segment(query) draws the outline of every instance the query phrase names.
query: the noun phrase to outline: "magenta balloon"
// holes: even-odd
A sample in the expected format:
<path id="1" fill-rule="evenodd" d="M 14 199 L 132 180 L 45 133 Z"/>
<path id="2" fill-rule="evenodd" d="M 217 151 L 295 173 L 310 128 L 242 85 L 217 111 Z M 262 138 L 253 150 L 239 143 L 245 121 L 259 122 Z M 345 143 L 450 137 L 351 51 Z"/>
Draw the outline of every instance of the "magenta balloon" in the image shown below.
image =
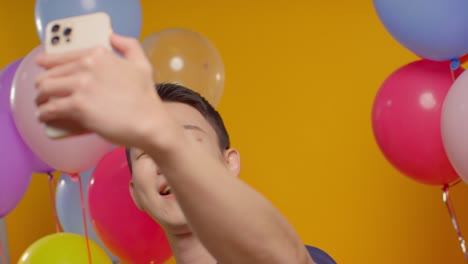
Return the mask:
<path id="1" fill-rule="evenodd" d="M 112 144 L 95 134 L 90 134 L 72 137 L 56 140 L 48 138 L 45 133 L 43 124 L 38 121 L 36 114 L 37 107 L 34 102 L 36 94 L 35 82 L 36 76 L 44 70 L 35 63 L 35 56 L 44 51 L 41 45 L 28 54 L 21 63 L 14 78 L 11 99 L 11 105 L 16 126 L 23 139 L 33 152 L 42 160 L 54 168 L 59 171 L 70 173 L 76 173 L 85 171 L 96 165 L 103 156 L 110 151 Z"/>
<path id="2" fill-rule="evenodd" d="M 444 100 L 453 82 L 450 70 L 450 63 L 434 62 L 426 60 L 420 60 L 401 67 L 386 79 L 376 96 L 373 107 L 372 118 L 373 131 L 377 142 L 382 152 L 391 164 L 407 176 L 419 182 L 432 185 L 438 185 L 447 184 L 459 178 L 448 159 L 442 142 L 441 129 L 441 111 Z M 456 75 L 460 74 L 463 70 L 457 70 Z"/>

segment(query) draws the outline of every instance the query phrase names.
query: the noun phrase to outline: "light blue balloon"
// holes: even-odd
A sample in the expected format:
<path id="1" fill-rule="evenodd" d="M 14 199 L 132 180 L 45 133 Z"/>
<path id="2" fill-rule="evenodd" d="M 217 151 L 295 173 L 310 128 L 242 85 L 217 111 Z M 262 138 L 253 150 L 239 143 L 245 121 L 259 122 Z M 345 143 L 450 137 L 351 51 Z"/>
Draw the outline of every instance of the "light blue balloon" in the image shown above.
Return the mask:
<path id="1" fill-rule="evenodd" d="M 81 203 L 79 185 L 78 181 L 73 181 L 69 175 L 62 175 L 60 178 L 56 188 L 56 209 L 59 220 L 62 227 L 65 232 L 73 233 L 85 236 L 85 233 Z M 118 258 L 111 253 L 100 240 L 96 234 L 90 220 L 87 198 L 87 187 L 94 168 L 90 170 L 80 174 L 83 186 L 85 210 L 86 214 L 86 220 L 89 238 L 95 241 L 104 249 L 114 262 L 118 262 Z"/>
<path id="2" fill-rule="evenodd" d="M 35 11 L 35 15 L 36 29 L 42 42 L 44 41 L 45 30 L 47 23 L 54 20 L 68 17 L 99 12 L 105 12 L 110 15 L 114 32 L 129 37 L 139 38 L 141 33 L 142 23 L 142 12 L 141 5 L 139 0 L 36 0 Z"/>
<path id="3" fill-rule="evenodd" d="M 336 264 L 336 261 L 329 256 L 326 252 L 316 247 L 306 245 L 306 248 L 313 260 L 318 264 Z"/>
<path id="4" fill-rule="evenodd" d="M 437 61 L 442 61 L 456 59 L 468 53 L 468 1 L 464 0 L 373 0 L 375 9 L 380 19 L 387 30 L 398 42 L 411 51 L 421 57 Z"/>

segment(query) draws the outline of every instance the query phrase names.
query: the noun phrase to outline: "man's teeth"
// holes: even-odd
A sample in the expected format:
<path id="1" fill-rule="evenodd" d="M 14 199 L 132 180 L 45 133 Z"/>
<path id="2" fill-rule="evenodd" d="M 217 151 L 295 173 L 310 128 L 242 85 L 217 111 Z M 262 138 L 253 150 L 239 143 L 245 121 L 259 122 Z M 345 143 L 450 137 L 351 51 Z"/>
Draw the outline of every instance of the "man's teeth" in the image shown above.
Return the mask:
<path id="1" fill-rule="evenodd" d="M 171 193 L 171 188 L 170 187 L 166 187 L 162 193 L 163 195 L 167 195 Z"/>

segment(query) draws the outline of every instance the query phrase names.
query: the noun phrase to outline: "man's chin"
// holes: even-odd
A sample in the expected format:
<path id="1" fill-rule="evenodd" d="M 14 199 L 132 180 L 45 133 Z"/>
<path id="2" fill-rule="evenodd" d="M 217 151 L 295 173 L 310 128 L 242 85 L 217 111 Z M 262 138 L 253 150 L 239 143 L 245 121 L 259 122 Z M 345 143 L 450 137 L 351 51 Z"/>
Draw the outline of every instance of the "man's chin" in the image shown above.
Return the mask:
<path id="1" fill-rule="evenodd" d="M 166 233 L 169 232 L 173 234 L 178 234 L 186 232 L 191 232 L 187 221 L 182 212 L 177 210 L 178 208 L 165 208 L 169 214 L 161 214 L 161 209 L 153 208 L 153 210 L 147 212 L 151 217 L 155 221 L 164 229 Z"/>

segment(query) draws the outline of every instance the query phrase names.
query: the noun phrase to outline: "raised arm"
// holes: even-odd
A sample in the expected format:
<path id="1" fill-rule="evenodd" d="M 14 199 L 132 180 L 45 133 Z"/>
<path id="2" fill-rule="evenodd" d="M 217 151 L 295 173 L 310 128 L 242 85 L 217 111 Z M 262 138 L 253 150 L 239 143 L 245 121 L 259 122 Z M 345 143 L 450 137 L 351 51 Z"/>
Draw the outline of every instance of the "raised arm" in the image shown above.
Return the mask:
<path id="1" fill-rule="evenodd" d="M 143 134 L 141 147 L 155 160 L 171 187 L 192 228 L 205 246 L 220 263 L 249 263 L 262 264 L 289 263 L 306 264 L 313 263 L 304 246 L 292 227 L 279 211 L 275 209 L 269 201 L 234 175 L 220 159 L 199 146 L 199 142 L 165 115 L 166 121 L 162 117 L 155 121 L 154 127 L 149 129 Z M 165 112 L 161 108 L 160 113 Z"/>
<path id="2" fill-rule="evenodd" d="M 123 54 L 122 58 L 102 48 L 80 51 L 57 55 L 44 55 L 37 57 L 38 64 L 47 70 L 37 78 L 38 95 L 37 100 L 39 120 L 59 126 L 71 122 L 77 127 L 94 132 L 117 144 L 143 149 L 154 159 L 166 176 L 191 226 L 207 249 L 221 263 L 264 264 L 308 264 L 313 263 L 300 239 L 286 219 L 265 198 L 231 174 L 230 170 L 221 162 L 207 151 L 197 146 L 198 142 L 184 132 L 183 128 L 172 119 L 154 90 L 151 74 L 152 70 L 137 40 L 112 35 L 112 46 Z"/>

